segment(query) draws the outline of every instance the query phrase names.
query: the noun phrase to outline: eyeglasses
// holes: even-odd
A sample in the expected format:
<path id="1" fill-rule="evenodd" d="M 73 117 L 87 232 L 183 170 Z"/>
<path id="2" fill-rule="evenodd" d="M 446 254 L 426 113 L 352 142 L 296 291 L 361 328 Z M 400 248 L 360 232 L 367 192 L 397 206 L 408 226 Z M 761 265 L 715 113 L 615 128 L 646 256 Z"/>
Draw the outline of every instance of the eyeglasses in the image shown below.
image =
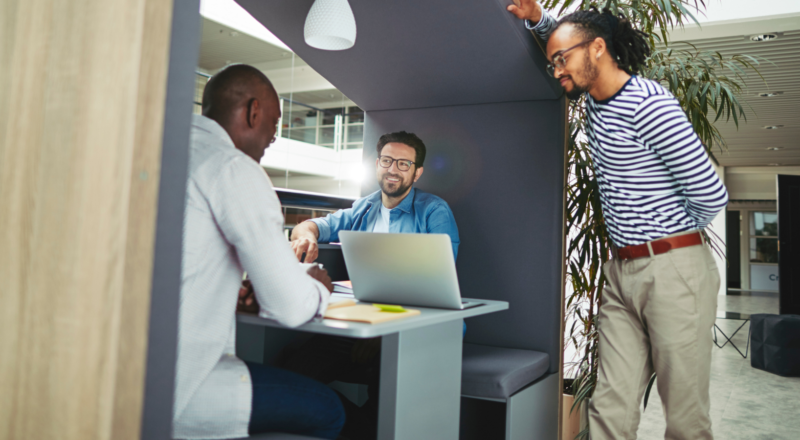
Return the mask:
<path id="1" fill-rule="evenodd" d="M 594 41 L 595 40 L 588 40 L 583 42 L 561 51 L 557 52 L 554 56 L 552 62 L 547 65 L 546 69 L 548 73 L 551 77 L 555 77 L 554 73 L 556 68 L 563 69 L 565 68 L 567 60 L 563 55 L 574 49 L 585 45 Z"/>
<path id="2" fill-rule="evenodd" d="M 401 171 L 408 171 L 415 162 L 409 160 L 403 159 L 394 159 L 389 156 L 379 156 L 379 162 L 380 166 L 384 168 L 390 168 L 395 161 L 397 164 L 397 168 Z"/>

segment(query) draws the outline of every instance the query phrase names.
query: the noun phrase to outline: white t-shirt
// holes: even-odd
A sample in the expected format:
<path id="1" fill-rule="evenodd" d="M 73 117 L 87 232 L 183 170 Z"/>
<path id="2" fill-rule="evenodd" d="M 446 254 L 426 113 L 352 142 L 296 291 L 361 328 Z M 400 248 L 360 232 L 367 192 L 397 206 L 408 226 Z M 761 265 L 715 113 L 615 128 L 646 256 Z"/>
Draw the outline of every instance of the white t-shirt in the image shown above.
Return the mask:
<path id="1" fill-rule="evenodd" d="M 380 214 L 376 220 L 374 227 L 372 232 L 387 233 L 389 232 L 390 222 L 390 215 L 392 210 L 387 208 L 381 204 L 381 209 Z"/>

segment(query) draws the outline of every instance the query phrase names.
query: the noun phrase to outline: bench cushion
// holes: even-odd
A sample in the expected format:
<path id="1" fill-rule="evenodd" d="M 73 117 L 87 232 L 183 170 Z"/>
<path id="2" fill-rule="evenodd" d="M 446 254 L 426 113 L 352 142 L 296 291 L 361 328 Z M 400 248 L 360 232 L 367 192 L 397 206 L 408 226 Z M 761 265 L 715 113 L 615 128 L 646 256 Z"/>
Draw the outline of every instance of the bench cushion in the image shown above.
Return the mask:
<path id="1" fill-rule="evenodd" d="M 505 399 L 545 374 L 549 367 L 549 355 L 545 353 L 529 350 L 502 348 L 468 343 L 464 343 L 462 359 L 462 395 L 487 398 Z"/>
<path id="2" fill-rule="evenodd" d="M 246 438 L 236 439 L 232 440 L 319 440 L 318 438 L 299 435 L 295 434 L 275 433 L 267 433 L 265 434 L 257 434 Z"/>

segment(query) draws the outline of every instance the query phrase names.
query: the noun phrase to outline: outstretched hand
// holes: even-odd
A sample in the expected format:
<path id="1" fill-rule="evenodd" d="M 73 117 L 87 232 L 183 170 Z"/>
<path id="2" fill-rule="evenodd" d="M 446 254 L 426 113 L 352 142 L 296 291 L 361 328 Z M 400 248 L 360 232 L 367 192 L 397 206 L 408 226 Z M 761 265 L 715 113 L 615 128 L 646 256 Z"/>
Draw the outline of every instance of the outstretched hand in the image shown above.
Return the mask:
<path id="1" fill-rule="evenodd" d="M 315 261 L 319 254 L 319 249 L 317 241 L 306 237 L 303 237 L 290 242 L 293 251 L 298 259 L 302 263 L 311 263 Z M 303 258 L 304 253 L 305 257 Z"/>
<path id="2" fill-rule="evenodd" d="M 542 13 L 541 5 L 535 0 L 513 0 L 514 4 L 508 6 L 507 10 L 516 16 L 517 18 L 530 20 L 534 24 L 538 23 L 541 19 Z"/>

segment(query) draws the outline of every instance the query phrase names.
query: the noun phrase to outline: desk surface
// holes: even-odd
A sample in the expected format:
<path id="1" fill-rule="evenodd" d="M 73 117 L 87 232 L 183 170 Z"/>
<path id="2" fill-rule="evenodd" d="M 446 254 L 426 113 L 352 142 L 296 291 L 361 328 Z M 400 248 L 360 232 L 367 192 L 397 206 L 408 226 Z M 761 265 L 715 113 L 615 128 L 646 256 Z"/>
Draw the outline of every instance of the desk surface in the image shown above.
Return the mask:
<path id="1" fill-rule="evenodd" d="M 465 301 L 479 302 L 481 305 L 464 310 L 453 310 L 416 307 L 411 307 L 421 311 L 420 315 L 410 317 L 378 324 L 371 324 L 329 319 L 316 319 L 293 329 L 300 331 L 357 338 L 368 338 L 377 337 L 412 329 L 459 319 L 463 319 L 508 309 L 508 302 L 464 298 Z M 288 328 L 272 320 L 261 318 L 255 314 L 237 313 L 237 318 L 239 322 L 267 327 Z M 337 294 L 332 297 L 339 297 Z"/>

